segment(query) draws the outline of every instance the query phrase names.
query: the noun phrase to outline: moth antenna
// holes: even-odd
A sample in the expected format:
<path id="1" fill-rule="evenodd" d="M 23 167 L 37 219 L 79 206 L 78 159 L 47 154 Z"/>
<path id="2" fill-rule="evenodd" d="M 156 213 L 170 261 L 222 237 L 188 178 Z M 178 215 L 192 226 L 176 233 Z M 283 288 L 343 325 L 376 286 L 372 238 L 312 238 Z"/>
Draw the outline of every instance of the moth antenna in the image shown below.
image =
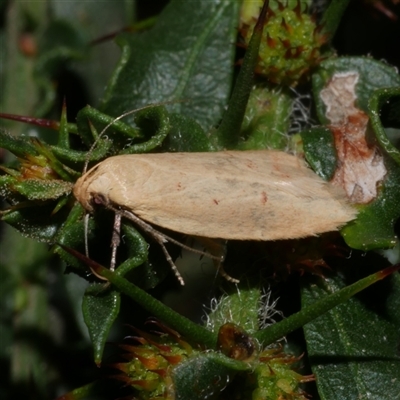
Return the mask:
<path id="1" fill-rule="evenodd" d="M 83 174 L 87 172 L 90 156 L 101 137 L 104 135 L 108 128 L 116 122 L 127 116 L 151 107 L 171 104 L 188 101 L 189 100 L 183 99 L 181 100 L 173 100 L 157 103 L 150 104 L 137 109 L 132 110 L 125 112 L 114 119 L 106 125 L 95 140 L 94 142 L 88 151 L 87 154 L 86 160 L 84 166 Z"/>
<path id="2" fill-rule="evenodd" d="M 88 231 L 90 214 L 86 212 L 84 218 L 84 237 L 85 253 L 86 257 L 90 258 L 89 255 L 88 236 Z M 95 272 L 95 270 L 90 267 L 91 271 L 93 274 L 94 275 L 101 280 L 103 280 L 107 281 L 107 279 L 100 275 Z"/>
<path id="3" fill-rule="evenodd" d="M 89 255 L 88 236 L 89 217 L 90 217 L 89 213 L 86 212 L 84 218 L 84 237 L 85 253 L 86 257 L 90 258 Z"/>
<path id="4" fill-rule="evenodd" d="M 104 277 L 100 275 L 91 267 L 89 267 L 91 271 L 91 273 L 99 279 L 107 282 L 108 283 L 104 286 L 107 287 L 109 286 L 109 281 Z"/>
<path id="5" fill-rule="evenodd" d="M 105 133 L 109 127 L 117 121 L 127 116 L 142 110 L 155 106 L 171 104 L 179 102 L 188 101 L 184 99 L 182 100 L 167 101 L 163 102 L 150 104 L 143 107 L 126 112 L 115 118 L 109 123 L 105 126 L 96 139 L 88 151 L 84 165 L 83 171 L 82 175 L 87 172 L 90 156 L 100 139 Z M 120 242 L 121 214 L 116 211 L 115 216 L 113 232 L 111 245 L 112 247 L 112 252 L 110 269 L 113 271 L 115 270 L 116 261 L 116 257 L 117 247 L 119 246 Z M 89 258 L 88 232 L 89 218 L 89 213 L 86 213 L 84 219 L 84 232 L 85 254 Z M 174 272 L 178 279 L 182 284 L 183 280 L 172 261 L 171 257 L 169 257 L 172 263 Z M 105 279 L 98 275 L 92 271 L 95 275 L 101 279 Z"/>
<path id="6" fill-rule="evenodd" d="M 137 109 L 128 111 L 115 118 L 104 127 L 88 151 L 85 162 L 82 175 L 87 172 L 90 156 L 100 139 L 106 132 L 109 127 L 120 119 L 137 112 L 151 107 L 170 104 L 187 101 L 185 98 L 181 100 L 174 100 L 150 104 Z M 112 252 L 110 270 L 114 271 L 116 264 L 116 257 L 117 249 L 120 243 L 121 215 L 117 210 L 114 210 L 115 216 L 111 246 L 112 248 Z M 160 244 L 166 256 L 168 255 L 167 259 L 180 283 L 184 285 L 184 282 L 176 267 L 162 242 L 153 234 L 152 236 L 157 238 L 158 243 Z M 89 256 L 88 234 L 89 216 L 87 212 L 84 218 L 84 233 L 85 253 L 88 258 Z M 98 275 L 93 271 L 92 271 L 99 279 L 105 279 Z M 168 240 L 178 243 L 171 238 L 168 238 Z M 179 244 L 183 247 L 186 247 L 182 244 Z"/>
<path id="7" fill-rule="evenodd" d="M 114 225 L 113 230 L 111 246 L 112 244 L 112 254 L 111 259 L 110 270 L 113 271 L 115 270 L 116 262 L 116 257 L 117 247 L 119 246 L 120 242 L 121 221 L 121 214 L 119 213 L 115 213 Z"/>

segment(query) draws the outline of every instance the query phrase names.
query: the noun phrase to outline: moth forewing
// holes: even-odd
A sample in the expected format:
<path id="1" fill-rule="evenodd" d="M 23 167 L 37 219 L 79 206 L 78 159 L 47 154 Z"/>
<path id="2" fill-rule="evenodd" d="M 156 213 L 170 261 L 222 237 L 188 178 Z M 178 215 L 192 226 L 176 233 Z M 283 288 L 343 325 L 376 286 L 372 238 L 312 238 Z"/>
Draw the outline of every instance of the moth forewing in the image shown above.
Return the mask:
<path id="1" fill-rule="evenodd" d="M 93 211 L 93 203 L 109 204 L 118 209 L 127 210 L 148 223 L 189 235 L 238 240 L 271 240 L 299 238 L 336 230 L 356 216 L 356 210 L 349 205 L 343 192 L 324 181 L 311 170 L 297 157 L 283 152 L 262 150 L 258 151 L 227 151 L 211 153 L 168 153 L 125 155 L 110 157 L 93 168 L 77 181 L 74 188 L 74 196 L 89 212 Z"/>

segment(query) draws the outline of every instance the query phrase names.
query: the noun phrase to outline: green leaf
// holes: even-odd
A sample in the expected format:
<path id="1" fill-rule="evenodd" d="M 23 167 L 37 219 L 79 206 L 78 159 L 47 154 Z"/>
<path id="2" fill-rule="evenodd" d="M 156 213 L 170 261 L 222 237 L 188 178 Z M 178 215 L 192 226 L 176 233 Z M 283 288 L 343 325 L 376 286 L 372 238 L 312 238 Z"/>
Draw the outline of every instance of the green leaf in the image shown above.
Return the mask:
<path id="1" fill-rule="evenodd" d="M 371 125 L 376 139 L 387 155 L 385 165 L 388 171 L 377 197 L 372 203 L 361 207 L 357 219 L 342 229 L 342 234 L 348 245 L 354 248 L 366 250 L 378 248 L 385 248 L 392 247 L 397 243 L 398 239 L 394 229 L 394 225 L 400 216 L 400 152 L 390 141 L 380 119 L 381 110 L 384 104 L 393 98 L 396 99 L 400 96 L 400 88 L 386 89 L 378 89 L 372 93 L 368 105 L 368 113 L 370 117 Z"/>
<path id="2" fill-rule="evenodd" d="M 96 218 L 90 218 L 88 226 L 88 246 L 89 254 L 96 259 L 96 261 L 104 263 L 104 265 L 109 265 L 111 257 L 111 250 L 110 246 L 113 223 L 113 217 L 112 213 L 108 213 L 101 210 L 96 216 Z M 81 252 L 85 252 L 84 244 L 85 240 L 84 222 L 83 217 L 85 213 L 81 205 L 76 203 L 67 217 L 65 222 L 57 233 L 52 242 L 76 249 Z M 55 250 L 67 264 L 73 268 L 75 272 L 86 278 L 87 278 L 90 271 L 86 264 L 81 262 L 77 258 L 72 256 L 57 246 Z"/>
<path id="3" fill-rule="evenodd" d="M 368 398 L 385 400 L 398 398 L 400 391 L 399 373 L 400 369 L 400 358 L 396 349 L 398 345 L 398 329 L 387 319 L 383 310 L 378 314 L 371 309 L 380 310 L 383 305 L 381 296 L 369 296 L 369 300 L 380 299 L 379 304 L 375 301 L 370 302 L 369 306 L 354 298 L 332 310 L 328 313 L 308 324 L 304 328 L 309 358 L 313 372 L 316 376 L 319 394 L 323 400 L 336 400 Z M 304 306 L 310 305 L 327 295 L 340 289 L 344 284 L 341 278 L 337 277 L 324 280 L 319 280 L 318 284 L 304 288 L 302 296 Z M 384 281 L 383 285 L 390 286 L 389 281 Z M 389 290 L 380 290 L 381 295 Z M 398 282 L 392 282 L 397 286 Z"/>
<path id="4" fill-rule="evenodd" d="M 82 309 L 85 322 L 88 328 L 90 337 L 93 345 L 94 357 L 95 363 L 100 366 L 104 349 L 110 330 L 119 312 L 120 306 L 120 293 L 113 290 L 106 290 L 104 284 L 93 284 L 87 289 L 83 298 Z"/>
<path id="5" fill-rule="evenodd" d="M 130 297 L 150 313 L 161 320 L 170 327 L 179 331 L 185 338 L 198 344 L 201 344 L 211 349 L 215 348 L 217 340 L 216 334 L 182 316 L 165 305 L 143 290 L 128 281 L 124 278 L 95 262 L 80 254 L 79 257 L 86 260 L 94 271 L 99 275 L 105 278 L 117 288 L 120 292 L 125 294 Z M 77 252 L 69 248 L 71 255 Z"/>
<path id="6" fill-rule="evenodd" d="M 96 2 L 88 1 L 76 2 L 72 8 L 69 2 L 51 1 L 51 7 L 54 17 L 60 20 L 67 20 L 84 39 L 90 46 L 89 57 L 82 63 L 75 62 L 68 69 L 81 78 L 84 83 L 88 99 L 78 99 L 82 101 L 81 106 L 85 106 L 85 103 L 96 106 L 104 91 L 104 88 L 115 67 L 116 61 L 120 55 L 120 51 L 113 41 L 109 39 L 109 34 L 121 28 L 130 26 L 134 22 L 136 3 L 123 0 L 105 0 L 101 2 L 101 6 Z M 72 107 L 76 107 L 76 100 Z"/>
<path id="7" fill-rule="evenodd" d="M 19 196 L 14 193 L 13 187 L 14 183 L 18 180 L 16 178 L 10 175 L 1 175 L 0 178 L 0 194 L 4 199 L 8 199 L 9 203 L 13 204 L 14 202 Z M 13 170 L 8 170 L 7 172 L 13 173 L 15 171 Z M 0 169 L 4 170 L 3 168 Z"/>
<path id="8" fill-rule="evenodd" d="M 316 127 L 309 130 L 301 132 L 301 136 L 306 160 L 310 165 L 314 171 L 324 179 L 329 180 L 332 178 L 335 171 L 337 162 L 336 153 L 333 136 L 330 130 L 324 127 Z"/>
<path id="9" fill-rule="evenodd" d="M 24 137 L 19 138 L 11 135 L 0 129 L 0 147 L 8 150 L 17 156 L 22 157 L 27 155 L 38 156 L 38 151 L 32 143 L 30 138 Z"/>
<path id="10" fill-rule="evenodd" d="M 55 20 L 57 19 L 51 21 L 44 31 L 39 44 L 39 52 L 40 56 L 37 61 L 35 67 L 37 76 L 45 76 L 52 77 L 55 73 L 59 71 L 61 67 L 65 67 L 65 63 L 74 59 L 82 59 L 88 54 L 88 46 L 79 30 L 75 29 L 73 25 L 65 20 Z"/>
<path id="11" fill-rule="evenodd" d="M 13 189 L 17 191 L 28 199 L 31 200 L 47 200 L 56 199 L 62 196 L 71 192 L 72 186 L 70 182 L 59 180 L 26 179 L 18 182 L 13 185 Z"/>
<path id="12" fill-rule="evenodd" d="M 164 106 L 155 106 L 146 108 L 135 113 L 135 123 L 140 129 L 140 133 L 148 140 L 135 144 L 129 145 L 123 150 L 118 153 L 122 154 L 128 154 L 148 152 L 160 146 L 170 131 L 171 126 L 168 114 Z"/>
<path id="13" fill-rule="evenodd" d="M 0 320 L 0 350 L 1 356 L 7 363 L 10 374 L 10 382 L 18 382 L 21 387 L 28 386 L 37 393 L 39 398 L 47 398 L 49 385 L 52 379 L 48 373 L 50 364 L 49 354 L 53 354 L 56 348 L 54 339 L 60 332 L 52 326 L 60 321 L 53 306 L 49 301 L 49 294 L 46 280 L 51 272 L 55 278 L 57 271 L 57 266 L 53 259 L 50 263 L 48 248 L 46 245 L 21 237 L 20 233 L 8 226 L 3 226 L 0 256 L 1 293 L 2 309 Z M 0 397 L 9 398 L 14 396 L 4 394 L 7 380 L 5 377 L 1 383 Z"/>
<path id="14" fill-rule="evenodd" d="M 254 71 L 256 67 L 259 56 L 259 50 L 265 21 L 267 17 L 267 13 L 269 6 L 269 1 L 267 0 L 263 5 L 259 16 L 253 30 L 242 65 L 235 83 L 227 109 L 217 130 L 216 135 L 219 145 L 223 148 L 231 149 L 236 147 L 240 138 L 241 128 L 245 114 L 247 105 L 254 81 Z"/>
<path id="15" fill-rule="evenodd" d="M 385 129 L 380 118 L 382 109 L 384 105 L 389 104 L 390 108 L 388 114 L 388 124 L 392 124 L 396 126 L 400 125 L 400 87 L 394 87 L 392 88 L 387 88 L 376 90 L 372 95 L 369 102 L 369 114 L 372 126 L 379 144 L 384 148 L 387 153 L 396 163 L 400 165 L 400 152 L 398 148 L 389 138 L 389 134 L 392 133 L 393 139 L 399 138 L 399 129 L 391 129 L 388 133 L 388 129 Z M 391 125 L 388 125 L 389 130 Z"/>
<path id="16" fill-rule="evenodd" d="M 98 382 L 94 382 L 75 389 L 57 398 L 56 400 L 66 400 L 64 399 L 73 400 L 84 400 L 90 399 L 92 398 L 88 396 L 95 395 L 101 395 L 102 391 L 97 391 L 97 394 L 96 391 L 97 387 L 99 384 Z"/>
<path id="17" fill-rule="evenodd" d="M 211 352 L 190 358 L 173 369 L 172 374 L 172 378 L 177 400 L 202 400 L 212 398 L 225 388 L 230 381 L 233 375 L 236 371 L 232 367 L 237 365 L 237 370 L 244 370 L 250 366 L 245 363 L 239 362 L 230 359 L 220 354 Z"/>
<path id="18" fill-rule="evenodd" d="M 342 16 L 348 6 L 349 0 L 332 0 L 329 5 L 324 14 L 320 23 L 323 28 L 324 33 L 328 34 L 330 39 L 332 39 L 342 19 Z"/>
<path id="19" fill-rule="evenodd" d="M 333 308 L 345 302 L 353 296 L 371 285 L 393 273 L 398 271 L 400 265 L 396 265 L 372 274 L 359 280 L 352 284 L 335 291 L 326 296 L 322 297 L 317 301 L 310 302 L 307 307 L 298 312 L 293 314 L 279 322 L 271 325 L 266 328 L 256 332 L 254 336 L 265 346 L 273 343 L 279 339 L 310 322 L 323 315 Z"/>
<path id="20" fill-rule="evenodd" d="M 127 252 L 122 254 L 122 257 L 125 261 L 117 267 L 116 272 L 118 275 L 126 277 L 140 287 L 144 289 L 148 289 L 153 288 L 164 279 L 169 270 L 169 266 L 164 265 L 165 263 L 165 258 L 163 254 L 160 263 L 158 259 L 154 259 L 154 255 L 158 252 L 152 251 L 150 259 L 148 261 L 149 253 L 149 246 L 141 234 L 128 222 L 122 222 L 123 242 L 123 246 L 118 247 L 119 257 L 124 250 Z"/>
<path id="21" fill-rule="evenodd" d="M 119 275 L 123 276 L 132 269 L 142 264 L 147 260 L 148 254 L 148 244 L 135 228 L 128 224 L 123 223 L 122 228 L 124 236 L 124 242 L 129 242 L 128 247 L 129 250 L 128 255 L 128 259 L 121 265 L 115 270 Z"/>
<path id="22" fill-rule="evenodd" d="M 358 72 L 359 78 L 356 86 L 357 106 L 365 112 L 368 112 L 368 104 L 371 96 L 376 89 L 385 88 L 389 88 L 395 86 L 400 86 L 400 77 L 396 69 L 393 67 L 368 57 L 342 57 L 338 58 L 331 58 L 321 63 L 320 67 L 312 77 L 313 90 L 317 113 L 319 119 L 322 124 L 330 124 L 325 115 L 326 113 L 326 107 L 320 96 L 320 92 L 325 87 L 332 75 L 340 73 L 353 72 Z"/>
<path id="23" fill-rule="evenodd" d="M 395 246 L 398 240 L 398 238 L 394 230 L 394 225 L 400 215 L 400 167 L 391 160 L 387 160 L 385 164 L 388 170 L 387 174 L 376 199 L 368 205 L 359 207 L 359 212 L 356 219 L 342 228 L 341 233 L 347 244 L 351 247 L 356 249 L 365 250 L 388 248 Z"/>
<path id="24" fill-rule="evenodd" d="M 269 149 L 285 150 L 288 145 L 288 138 L 287 134 L 290 124 L 290 116 L 293 101 L 290 95 L 286 91 L 280 90 L 272 90 L 266 87 L 253 89 L 252 91 L 247 106 L 246 112 L 242 126 L 241 135 L 246 139 L 237 147 L 242 150 Z"/>
<path id="25" fill-rule="evenodd" d="M 221 2 L 216 0 L 189 2 L 175 0 L 170 3 L 159 16 L 153 29 L 140 34 L 125 33 L 118 36 L 117 41 L 123 51 L 118 65 L 109 83 L 103 102 L 102 111 L 111 115 L 119 115 L 126 111 L 146 105 L 166 101 L 180 101 L 171 107 L 172 111 L 194 118 L 206 130 L 215 125 L 221 116 L 230 91 L 237 18 L 238 2 L 233 0 Z"/>
<path id="26" fill-rule="evenodd" d="M 47 14 L 47 10 L 48 4 L 40 2 L 20 2 L 13 7 L 13 12 L 9 12 L 9 3 L 4 11 L 4 25 L 2 26 L 1 35 L 2 58 L 1 63 L 1 80 L 2 84 L 1 97 L 1 110 L 17 114 L 34 115 L 40 99 L 40 90 L 37 85 L 33 71 L 35 65 L 36 57 L 27 57 L 18 45 L 23 33 L 22 26 L 28 27 L 27 21 L 32 22 L 38 32 L 42 32 L 46 28 L 47 18 L 40 17 Z M 13 126 L 13 135 L 18 136 L 23 132 L 27 133 L 28 129 L 20 124 L 12 124 L 7 127 Z"/>
<path id="27" fill-rule="evenodd" d="M 56 202 L 51 202 L 36 206 L 31 204 L 26 208 L 20 208 L 6 212 L 2 217 L 2 221 L 6 222 L 21 232 L 21 234 L 27 237 L 43 242 L 51 243 L 55 235 L 67 217 L 68 210 L 63 209 L 53 215 L 53 211 L 56 206 Z"/>
<path id="28" fill-rule="evenodd" d="M 231 322 L 236 324 L 246 331 L 251 334 L 259 330 L 260 326 L 260 310 L 262 307 L 262 291 L 258 285 L 254 288 L 238 287 L 231 293 L 221 297 L 207 317 L 207 328 L 216 333 L 222 325 L 228 322 Z"/>
<path id="29" fill-rule="evenodd" d="M 211 145 L 209 137 L 204 131 L 198 122 L 197 122 L 192 118 L 175 113 L 170 114 L 171 130 L 168 136 L 166 146 L 168 151 L 177 152 L 193 152 L 212 151 L 216 149 Z"/>
<path id="30" fill-rule="evenodd" d="M 326 114 L 326 107 L 319 95 L 334 74 L 357 73 L 358 79 L 355 89 L 357 98 L 356 106 L 366 113 L 370 115 L 374 134 L 378 141 L 392 158 L 400 159 L 399 152 L 393 149 L 379 120 L 380 105 L 382 101 L 373 97 L 375 90 L 400 85 L 400 77 L 395 69 L 381 62 L 365 57 L 343 57 L 324 61 L 317 72 L 313 76 L 313 88 L 319 120 L 324 124 L 329 124 Z M 384 163 L 388 173 L 379 185 L 377 198 L 367 204 L 358 206 L 359 212 L 356 219 L 345 226 L 341 232 L 348 245 L 354 249 L 367 250 L 392 247 L 397 243 L 397 237 L 394 231 L 394 225 L 400 214 L 400 166 L 387 156 Z M 327 155 L 321 152 L 316 145 L 312 146 L 308 144 L 305 148 L 307 160 L 311 160 L 311 165 L 319 167 L 317 163 L 335 165 L 329 160 L 333 157 L 330 148 Z M 310 141 L 303 132 L 302 137 L 306 142 Z M 388 96 L 387 91 L 382 91 L 382 96 Z M 322 176 L 329 177 L 332 169 L 328 169 L 330 173 Z M 376 99 L 370 103 L 371 98 Z"/>
<path id="31" fill-rule="evenodd" d="M 56 146 L 52 146 L 51 149 L 55 156 L 66 165 L 73 167 L 76 169 L 80 169 L 80 173 L 83 169 L 84 164 L 88 159 L 88 151 L 78 151 L 70 149 L 67 149 Z M 98 161 L 102 159 L 106 158 L 107 154 L 112 146 L 112 141 L 105 139 L 103 140 L 99 140 L 96 146 L 90 154 L 90 161 Z M 79 165 L 76 164 L 79 163 Z"/>

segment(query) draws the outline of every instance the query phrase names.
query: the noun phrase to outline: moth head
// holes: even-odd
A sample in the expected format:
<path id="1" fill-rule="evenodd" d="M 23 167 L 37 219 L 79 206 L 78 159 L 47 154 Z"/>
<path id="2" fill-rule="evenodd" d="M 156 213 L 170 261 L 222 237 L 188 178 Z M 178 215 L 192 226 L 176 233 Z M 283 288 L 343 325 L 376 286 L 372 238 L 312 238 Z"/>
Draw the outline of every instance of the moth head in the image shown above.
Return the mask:
<path id="1" fill-rule="evenodd" d="M 107 206 L 108 202 L 108 194 L 110 186 L 109 180 L 107 176 L 103 174 L 98 174 L 96 170 L 92 169 L 87 173 L 77 180 L 75 184 L 73 189 L 73 193 L 75 197 L 78 201 L 88 212 L 92 213 L 97 205 Z"/>

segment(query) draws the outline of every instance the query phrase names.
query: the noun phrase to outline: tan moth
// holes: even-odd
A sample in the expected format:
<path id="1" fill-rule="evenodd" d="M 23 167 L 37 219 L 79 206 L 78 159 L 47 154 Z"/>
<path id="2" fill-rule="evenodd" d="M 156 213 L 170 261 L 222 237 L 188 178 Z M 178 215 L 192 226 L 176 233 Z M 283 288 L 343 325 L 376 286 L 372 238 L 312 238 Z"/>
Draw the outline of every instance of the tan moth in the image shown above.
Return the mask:
<path id="1" fill-rule="evenodd" d="M 168 153 L 123 155 L 111 157 L 96 165 L 77 181 L 73 191 L 76 198 L 87 211 L 92 212 L 97 204 L 106 207 L 116 212 L 116 229 L 118 233 L 121 216 L 130 219 L 151 234 L 161 244 L 169 262 L 174 265 L 163 244 L 172 239 L 157 231 L 152 225 L 189 235 L 230 240 L 257 240 L 261 241 L 300 238 L 336 230 L 355 217 L 357 211 L 347 202 L 345 192 L 318 177 L 300 158 L 283 152 L 266 150 L 250 151 L 229 151 L 197 153 Z M 176 269 L 177 278 L 184 283 Z"/>

